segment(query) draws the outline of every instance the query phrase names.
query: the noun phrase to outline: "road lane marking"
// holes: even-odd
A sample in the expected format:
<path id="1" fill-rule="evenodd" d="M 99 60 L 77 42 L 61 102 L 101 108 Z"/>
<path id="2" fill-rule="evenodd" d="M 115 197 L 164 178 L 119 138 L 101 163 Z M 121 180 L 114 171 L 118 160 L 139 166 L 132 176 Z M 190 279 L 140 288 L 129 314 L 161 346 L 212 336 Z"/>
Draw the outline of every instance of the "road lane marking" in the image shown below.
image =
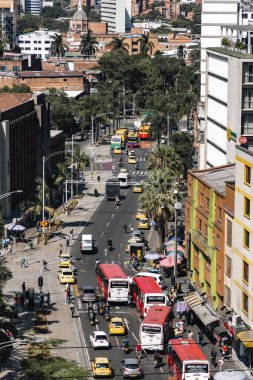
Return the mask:
<path id="1" fill-rule="evenodd" d="M 126 195 L 127 195 L 127 191 L 123 194 Z"/>
<path id="2" fill-rule="evenodd" d="M 96 319 L 95 325 L 98 332 L 99 328 L 97 322 L 96 324 L 97 320 Z"/>
<path id="3" fill-rule="evenodd" d="M 104 234 L 104 233 L 103 231 L 101 234 L 101 238 Z"/>
<path id="4" fill-rule="evenodd" d="M 109 222 L 106 224 L 106 228 L 109 226 Z"/>
<path id="5" fill-rule="evenodd" d="M 161 372 L 163 373 L 163 369 L 160 367 L 159 367 Z"/>
<path id="6" fill-rule="evenodd" d="M 137 342 L 139 341 L 133 332 L 132 333 L 133 337 L 135 338 Z"/>
<path id="7" fill-rule="evenodd" d="M 116 336 L 115 335 L 115 339 L 117 343 L 118 348 L 120 348 L 118 340 Z"/>
<path id="8" fill-rule="evenodd" d="M 111 216 L 111 218 L 113 218 L 115 214 L 113 213 Z"/>

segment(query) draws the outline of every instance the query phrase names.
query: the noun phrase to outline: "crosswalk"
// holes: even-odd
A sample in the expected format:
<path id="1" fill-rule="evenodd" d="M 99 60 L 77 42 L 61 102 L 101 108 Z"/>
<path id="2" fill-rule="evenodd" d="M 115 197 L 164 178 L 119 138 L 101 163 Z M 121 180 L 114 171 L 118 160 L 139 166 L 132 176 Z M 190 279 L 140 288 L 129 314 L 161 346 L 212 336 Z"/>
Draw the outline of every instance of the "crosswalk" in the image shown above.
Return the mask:
<path id="1" fill-rule="evenodd" d="M 147 171 L 133 170 L 135 171 L 130 171 L 129 174 L 131 176 L 139 176 L 137 175 L 141 176 L 145 176 L 147 175 Z"/>

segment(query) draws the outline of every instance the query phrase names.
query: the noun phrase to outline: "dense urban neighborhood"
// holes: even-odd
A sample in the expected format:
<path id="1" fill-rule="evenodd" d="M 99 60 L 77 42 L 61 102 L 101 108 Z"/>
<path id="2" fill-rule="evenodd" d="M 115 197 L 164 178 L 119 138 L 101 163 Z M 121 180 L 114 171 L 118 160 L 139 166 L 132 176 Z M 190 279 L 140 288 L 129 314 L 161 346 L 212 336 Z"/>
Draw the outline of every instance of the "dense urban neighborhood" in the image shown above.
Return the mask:
<path id="1" fill-rule="evenodd" d="M 115 378 L 133 378 L 181 380 L 243 380 L 252 378 L 253 360 L 253 261 L 250 253 L 253 246 L 253 109 L 252 95 L 253 77 L 253 0 L 50 0 L 0 0 L 0 335 L 0 378 L 33 380 Z"/>

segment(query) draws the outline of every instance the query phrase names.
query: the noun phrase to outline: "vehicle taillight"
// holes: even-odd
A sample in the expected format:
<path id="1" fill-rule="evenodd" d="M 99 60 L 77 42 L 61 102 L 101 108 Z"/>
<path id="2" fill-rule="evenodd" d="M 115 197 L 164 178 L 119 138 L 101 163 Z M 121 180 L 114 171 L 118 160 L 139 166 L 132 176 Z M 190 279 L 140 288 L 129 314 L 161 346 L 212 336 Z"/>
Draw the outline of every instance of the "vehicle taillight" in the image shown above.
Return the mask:
<path id="1" fill-rule="evenodd" d="M 111 297 L 111 293 L 109 291 L 109 297 Z"/>
<path id="2" fill-rule="evenodd" d="M 147 312 L 147 308 L 145 306 L 144 311 L 145 315 Z"/>

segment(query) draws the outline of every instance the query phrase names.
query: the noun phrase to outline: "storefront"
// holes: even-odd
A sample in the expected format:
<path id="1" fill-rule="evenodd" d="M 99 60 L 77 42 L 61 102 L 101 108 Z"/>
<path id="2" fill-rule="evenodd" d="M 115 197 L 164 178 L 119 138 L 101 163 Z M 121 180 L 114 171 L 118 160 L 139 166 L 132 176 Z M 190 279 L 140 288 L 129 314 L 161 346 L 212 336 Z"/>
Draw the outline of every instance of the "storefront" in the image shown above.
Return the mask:
<path id="1" fill-rule="evenodd" d="M 238 333 L 237 334 L 236 347 L 235 347 L 237 354 L 238 358 L 249 368 L 253 368 L 253 330 L 245 330 L 247 331 L 242 331 Z"/>

